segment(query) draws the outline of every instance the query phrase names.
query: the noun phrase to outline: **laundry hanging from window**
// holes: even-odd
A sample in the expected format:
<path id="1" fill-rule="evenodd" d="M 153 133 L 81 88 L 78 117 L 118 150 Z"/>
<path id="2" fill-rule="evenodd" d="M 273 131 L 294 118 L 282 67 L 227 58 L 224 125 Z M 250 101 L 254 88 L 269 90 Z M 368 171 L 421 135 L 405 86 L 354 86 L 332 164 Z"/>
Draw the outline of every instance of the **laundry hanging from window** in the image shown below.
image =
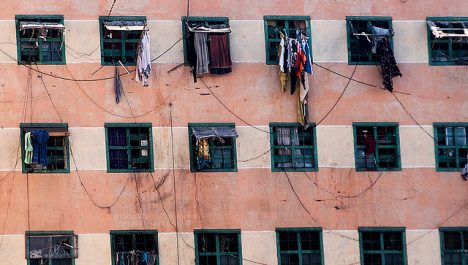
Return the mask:
<path id="1" fill-rule="evenodd" d="M 152 252 L 146 251 L 132 250 L 134 251 L 130 251 L 116 252 L 115 255 L 115 261 L 116 261 L 115 265 L 156 265 L 158 260 L 158 255 L 153 250 Z"/>
<path id="2" fill-rule="evenodd" d="M 232 153 L 232 149 L 228 148 L 231 144 L 232 139 L 239 137 L 234 127 L 226 126 L 215 126 L 213 127 L 191 127 L 192 133 L 196 141 L 195 152 L 196 166 L 198 170 L 222 168 L 229 168 L 233 166 L 225 164 L 232 164 L 234 157 Z"/>
<path id="3" fill-rule="evenodd" d="M 229 44 L 229 37 L 228 35 L 231 31 L 228 23 L 210 24 L 198 21 L 199 22 L 186 22 L 187 28 L 186 35 L 187 60 L 192 69 L 192 72 L 195 83 L 197 76 L 202 76 L 206 74 L 223 75 L 232 72 L 232 63 Z"/>
<path id="4" fill-rule="evenodd" d="M 280 66 L 279 77 L 282 91 L 286 93 L 288 84 L 290 82 L 290 94 L 293 95 L 297 89 L 299 90 L 298 97 L 298 121 L 306 129 L 309 125 L 308 102 L 309 83 L 308 76 L 313 74 L 312 66 L 313 62 L 310 51 L 308 37 L 303 34 L 301 30 L 297 29 L 295 38 L 288 37 L 285 33 L 280 31 L 281 39 L 280 45 L 278 46 L 279 66 Z"/>
<path id="5" fill-rule="evenodd" d="M 135 80 L 143 84 L 143 86 L 149 86 L 148 80 L 150 76 L 152 71 L 151 60 L 151 53 L 150 48 L 151 44 L 149 35 L 148 30 L 144 30 L 141 38 L 137 53 L 137 57 L 136 76 Z"/>
<path id="6" fill-rule="evenodd" d="M 430 31 L 430 62 L 438 64 L 468 65 L 468 19 L 460 18 L 462 19 L 445 20 L 427 20 L 427 24 Z M 440 18 L 433 18 L 436 19 L 442 19 Z"/>

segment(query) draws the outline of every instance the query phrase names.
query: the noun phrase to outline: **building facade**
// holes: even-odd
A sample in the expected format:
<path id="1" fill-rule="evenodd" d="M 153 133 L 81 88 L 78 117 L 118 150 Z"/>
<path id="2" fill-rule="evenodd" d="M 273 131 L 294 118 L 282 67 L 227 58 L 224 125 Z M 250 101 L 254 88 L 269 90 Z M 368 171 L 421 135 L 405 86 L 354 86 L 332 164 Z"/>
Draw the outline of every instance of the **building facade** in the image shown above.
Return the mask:
<path id="1" fill-rule="evenodd" d="M 4 1 L 0 16 L 0 114 L 0 265 L 71 264 L 119 265 L 124 264 L 324 264 L 328 265 L 373 264 L 468 264 L 468 184 L 459 175 L 467 160 L 468 100 L 468 6 L 461 0 L 429 1 L 154 1 Z M 307 74 L 309 91 L 306 110 L 310 124 L 306 130 L 298 121 L 298 91 L 290 96 L 290 84 L 282 91 L 277 60 L 282 31 L 294 40 L 297 28 L 303 33 L 313 59 L 313 75 Z M 204 74 L 195 84 L 189 63 L 190 28 L 207 27 L 209 36 L 227 34 L 211 31 L 222 28 L 215 25 L 226 25 L 233 71 L 222 75 Z M 382 83 L 381 59 L 372 49 L 380 36 L 388 40 L 402 76 L 393 78 L 393 94 Z M 149 28 L 152 71 L 146 87 L 135 81 L 135 60 L 141 38 Z M 122 92 L 116 103 L 116 68 L 119 72 Z M 33 135 L 32 153 L 28 150 L 28 135 Z M 373 27 L 389 30 L 384 34 L 372 31 Z M 210 37 L 210 49 L 216 40 Z"/>

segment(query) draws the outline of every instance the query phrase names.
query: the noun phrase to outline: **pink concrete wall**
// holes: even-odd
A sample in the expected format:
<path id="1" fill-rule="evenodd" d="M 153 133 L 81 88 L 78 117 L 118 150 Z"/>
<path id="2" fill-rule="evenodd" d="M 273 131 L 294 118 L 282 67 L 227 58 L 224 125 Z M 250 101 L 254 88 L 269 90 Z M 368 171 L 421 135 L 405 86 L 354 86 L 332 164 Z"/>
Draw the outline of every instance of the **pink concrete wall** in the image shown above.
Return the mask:
<path id="1" fill-rule="evenodd" d="M 271 173 L 269 169 L 241 170 L 237 173 L 200 173 L 194 174 L 181 170 L 176 170 L 177 188 L 178 223 L 180 231 L 191 231 L 195 228 L 240 228 L 247 231 L 257 230 L 261 231 L 272 230 L 276 227 L 318 226 L 327 229 L 355 229 L 359 226 L 402 226 L 408 229 L 435 229 L 439 226 L 462 226 L 468 224 L 468 210 L 466 206 L 467 185 L 460 185 L 459 173 L 435 173 L 433 169 L 406 169 L 401 172 L 385 173 L 370 190 L 355 198 L 345 198 L 327 193 L 323 189 L 335 194 L 348 195 L 357 195 L 378 178 L 379 172 L 356 173 L 354 169 L 322 169 L 317 173 L 288 173 L 296 192 L 311 215 L 304 210 L 291 190 L 284 173 Z M 81 179 L 95 201 L 103 205 L 109 205 L 115 200 L 129 178 L 129 182 L 120 199 L 110 210 L 95 207 L 85 193 L 76 174 L 29 174 L 30 225 L 32 230 L 73 230 L 78 233 L 105 233 L 110 229 L 157 229 L 161 232 L 175 231 L 164 212 L 150 175 L 143 173 L 136 175 L 143 211 L 144 227 L 141 219 L 141 215 L 133 174 L 107 174 L 103 172 L 82 172 Z M 27 218 L 27 208 L 26 175 L 17 173 L 14 178 L 10 209 L 5 230 L 5 234 L 22 233 L 28 229 Z M 174 222 L 174 206 L 173 179 L 171 173 L 159 190 L 170 219 Z M 0 216 L 5 217 L 12 177 L 0 183 L 2 191 L 0 195 Z M 153 174 L 156 181 L 169 172 L 157 172 Z M 460 211 L 464 201 L 465 209 Z"/>
<path id="2" fill-rule="evenodd" d="M 133 76 L 122 76 L 122 82 L 138 122 L 152 122 L 154 126 L 169 126 L 169 104 L 172 103 L 174 126 L 187 126 L 188 122 L 234 122 L 239 125 L 245 125 L 230 113 L 211 95 L 200 95 L 210 93 L 202 82 L 194 83 L 187 67 L 182 67 L 175 71 L 167 73 L 174 65 L 155 65 L 155 71 L 152 76 L 152 86 L 146 88 L 132 80 Z M 468 120 L 468 105 L 464 99 L 468 98 L 468 78 L 463 67 L 433 67 L 423 64 L 401 64 L 401 70 L 404 76 L 395 78 L 394 89 L 407 94 L 395 93 L 403 104 L 419 123 L 429 125 L 435 122 L 460 122 Z M 212 91 L 232 110 L 251 124 L 266 125 L 272 121 L 293 121 L 296 117 L 296 97 L 280 91 L 276 67 L 257 64 L 235 64 L 232 73 L 222 77 L 205 77 L 205 82 L 212 87 Z M 44 81 L 61 116 L 71 127 L 86 126 L 102 126 L 106 122 L 134 122 L 125 99 L 118 105 L 114 102 L 113 80 L 94 82 L 80 82 L 66 81 L 44 76 Z M 323 124 L 346 125 L 356 121 L 391 121 L 398 122 L 402 125 L 414 125 L 413 121 L 399 104 L 391 93 L 385 90 L 352 82 L 336 109 L 330 114 Z M 2 66 L 2 75 L 10 77 L 2 81 L 4 91 L 1 96 L 0 112 L 7 113 L 0 122 L 2 127 L 17 127 L 22 117 L 23 103 L 28 70 L 23 66 L 9 64 Z M 329 111 L 346 85 L 347 80 L 315 66 L 315 76 L 311 78 L 310 109 L 312 120 L 317 122 Z M 30 118 L 30 105 L 32 101 L 34 122 L 60 122 L 36 72 L 32 72 L 33 100 L 28 102 L 27 122 Z M 97 78 L 113 76 L 114 67 L 105 67 L 93 76 L 89 75 L 101 66 L 95 65 L 70 64 L 66 66 L 38 66 L 42 71 L 66 77 L 71 77 L 67 67 L 77 79 Z M 375 66 L 359 66 L 355 74 L 356 79 L 381 86 L 381 78 Z M 343 64 L 323 64 L 328 67 L 349 77 L 354 67 Z"/>
<path id="3" fill-rule="evenodd" d="M 190 1 L 190 14 L 198 16 L 228 16 L 232 19 L 262 19 L 264 15 L 309 15 L 314 19 L 342 19 L 346 16 L 357 15 L 391 16 L 395 19 L 424 19 L 428 16 L 466 16 L 468 12 L 468 6 L 459 0 L 432 0 L 426 1 L 404 0 L 355 0 L 351 1 L 347 0 L 310 0 L 306 1 L 294 0 L 276 0 L 272 1 L 254 0 L 239 0 L 235 1 L 225 0 L 217 1 Z M 46 1 L 32 0 L 25 3 L 14 0 L 4 0 L 0 15 L 0 19 L 12 19 L 15 14 L 62 14 L 68 19 L 95 19 L 100 15 L 106 15 L 113 1 L 99 0 L 70 1 L 52 0 Z M 140 15 L 144 14 L 150 19 L 178 19 L 186 14 L 186 1 L 158 0 L 126 1 L 117 0 L 111 15 Z"/>

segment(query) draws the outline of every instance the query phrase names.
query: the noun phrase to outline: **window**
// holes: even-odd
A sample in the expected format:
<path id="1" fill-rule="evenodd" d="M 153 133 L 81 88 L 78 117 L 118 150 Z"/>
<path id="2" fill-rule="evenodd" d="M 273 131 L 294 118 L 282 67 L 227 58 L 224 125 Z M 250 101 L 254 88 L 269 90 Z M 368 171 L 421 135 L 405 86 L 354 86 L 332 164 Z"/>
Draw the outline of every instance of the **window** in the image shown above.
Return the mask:
<path id="1" fill-rule="evenodd" d="M 63 16 L 59 15 L 16 15 L 16 22 L 17 46 L 19 64 L 65 64 L 65 54 L 64 31 L 65 29 Z"/>
<path id="2" fill-rule="evenodd" d="M 299 124 L 293 123 L 270 123 L 270 129 L 271 137 L 270 137 L 272 152 L 271 151 L 272 163 L 272 171 L 312 171 L 317 170 L 317 157 L 315 133 L 315 124 L 312 124 L 306 129 Z"/>
<path id="3" fill-rule="evenodd" d="M 196 265 L 242 265 L 240 230 L 195 230 L 195 243 L 196 261 Z"/>
<path id="4" fill-rule="evenodd" d="M 230 28 L 229 21 L 229 17 L 190 17 L 187 24 L 187 17 L 182 17 L 182 28 L 183 36 L 184 58 L 184 62 L 187 66 L 189 63 L 190 55 L 188 51 L 190 47 L 190 42 L 194 43 L 193 42 L 194 36 L 195 35 L 189 32 L 188 26 L 193 27 L 197 27 L 202 26 L 206 28 L 214 28 L 212 29 L 221 28 Z M 229 33 L 228 36 L 229 38 Z"/>
<path id="5" fill-rule="evenodd" d="M 77 236 L 72 231 L 54 232 L 38 232 L 30 231 L 26 233 L 26 258 L 28 262 L 28 265 L 74 265 L 74 259 L 78 257 L 78 253 Z"/>
<path id="6" fill-rule="evenodd" d="M 406 251 L 405 228 L 360 228 L 359 230 L 361 257 L 361 265 L 407 265 L 406 256 Z"/>
<path id="7" fill-rule="evenodd" d="M 233 123 L 206 124 L 196 123 L 189 123 L 189 137 L 190 153 L 191 171 L 194 172 L 206 171 L 204 172 L 228 171 L 232 172 L 237 171 L 236 143 L 236 139 L 238 136 Z"/>
<path id="8" fill-rule="evenodd" d="M 468 65 L 468 17 L 427 17 L 427 25 L 429 53 L 429 65 Z"/>
<path id="9" fill-rule="evenodd" d="M 380 64 L 380 58 L 377 51 L 377 44 L 378 40 L 384 37 L 387 37 L 393 50 L 393 34 L 392 21 L 391 17 L 346 17 L 348 46 L 348 64 Z"/>
<path id="10" fill-rule="evenodd" d="M 321 229 L 309 228 L 301 228 L 297 229 L 276 229 L 279 265 L 320 265 L 324 264 L 323 257 L 323 253 Z"/>
<path id="11" fill-rule="evenodd" d="M 144 29 L 146 25 L 146 17 L 142 16 L 114 17 L 112 16 L 99 16 L 101 37 L 101 65 L 120 65 L 119 61 L 124 65 L 136 65 L 137 49 Z"/>
<path id="12" fill-rule="evenodd" d="M 468 123 L 434 123 L 435 148 L 436 152 L 436 167 L 438 171 L 459 171 L 467 162 L 468 148 L 467 139 Z"/>
<path id="13" fill-rule="evenodd" d="M 266 64 L 271 65 L 279 63 L 278 54 L 278 47 L 281 40 L 280 36 L 280 32 L 286 32 L 288 37 L 296 37 L 296 30 L 300 30 L 302 34 L 309 37 L 309 47 L 312 47 L 311 44 L 310 16 L 264 16 L 265 45 L 266 53 Z"/>
<path id="14" fill-rule="evenodd" d="M 398 123 L 353 123 L 354 137 L 356 171 L 392 171 L 401 170 L 400 160 L 399 139 Z"/>
<path id="15" fill-rule="evenodd" d="M 158 265 L 159 261 L 158 238 L 156 230 L 133 230 L 129 231 L 111 231 L 112 265 L 126 264 L 133 265 L 138 265 L 142 264 L 142 261 L 146 261 L 145 265 Z M 138 259 L 141 263 L 136 263 Z"/>
<path id="16" fill-rule="evenodd" d="M 108 172 L 140 172 L 153 171 L 152 131 L 152 125 L 147 123 L 121 124 L 105 124 L 106 132 L 107 154 L 107 162 Z"/>
<path id="17" fill-rule="evenodd" d="M 59 124 L 51 123 L 38 124 L 32 123 L 22 123 L 20 126 L 20 132 L 22 147 L 22 167 L 23 173 L 70 173 L 69 148 L 69 138 L 68 125 L 64 123 Z M 24 147 L 28 144 L 28 148 Z"/>
<path id="18" fill-rule="evenodd" d="M 458 227 L 456 228 L 440 228 L 441 247 L 442 261 L 442 265 L 468 265 L 468 227 Z"/>

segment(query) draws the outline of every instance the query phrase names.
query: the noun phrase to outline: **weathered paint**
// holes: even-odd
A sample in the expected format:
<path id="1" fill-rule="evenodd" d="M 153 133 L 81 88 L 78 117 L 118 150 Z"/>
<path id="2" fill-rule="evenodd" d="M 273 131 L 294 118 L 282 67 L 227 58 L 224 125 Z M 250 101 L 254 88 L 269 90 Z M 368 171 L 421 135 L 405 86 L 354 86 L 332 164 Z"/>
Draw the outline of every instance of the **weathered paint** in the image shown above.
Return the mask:
<path id="1" fill-rule="evenodd" d="M 322 232 L 324 255 L 324 260 L 325 264 L 342 265 L 356 264 L 360 264 L 359 234 L 357 230 L 326 230 Z"/>

